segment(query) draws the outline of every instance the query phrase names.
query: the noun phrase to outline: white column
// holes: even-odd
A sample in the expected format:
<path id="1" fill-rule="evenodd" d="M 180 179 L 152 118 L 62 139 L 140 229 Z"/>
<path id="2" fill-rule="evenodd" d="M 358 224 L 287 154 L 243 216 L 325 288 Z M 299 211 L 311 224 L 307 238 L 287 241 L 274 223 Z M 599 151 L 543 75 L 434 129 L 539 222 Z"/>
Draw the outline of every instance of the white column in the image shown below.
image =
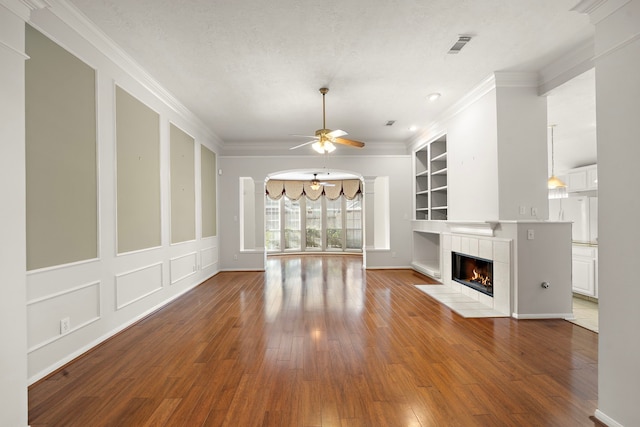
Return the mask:
<path id="1" fill-rule="evenodd" d="M 24 52 L 25 22 L 30 11 L 19 1 L 0 0 L 0 78 L 0 119 L 3 123 L 0 127 L 0 325 L 0 340 L 2 347 L 0 354 L 0 426 L 27 426 L 27 352 L 26 277 L 25 154 L 25 61 L 27 57 Z"/>
<path id="2" fill-rule="evenodd" d="M 640 240 L 640 224 L 638 220 L 640 201 L 637 188 L 640 183 L 640 169 L 637 164 L 640 157 L 640 46 L 640 0 L 611 0 L 596 2 L 582 1 L 575 9 L 588 14 L 595 25 L 595 54 L 597 114 L 599 210 L 599 326 L 598 407 L 595 416 L 611 427 L 640 425 L 640 413 L 638 409 L 638 397 L 640 393 L 640 366 L 637 361 L 640 350 L 640 313 L 637 303 L 640 299 L 640 287 L 633 277 L 637 270 L 638 244 Z"/>

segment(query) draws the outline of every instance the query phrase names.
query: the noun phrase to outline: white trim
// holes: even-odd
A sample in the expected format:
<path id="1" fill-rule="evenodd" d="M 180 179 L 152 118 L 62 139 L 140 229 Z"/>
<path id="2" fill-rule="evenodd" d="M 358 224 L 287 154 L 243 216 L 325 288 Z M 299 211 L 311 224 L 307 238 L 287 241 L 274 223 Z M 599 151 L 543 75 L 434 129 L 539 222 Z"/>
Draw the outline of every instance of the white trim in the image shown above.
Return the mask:
<path id="1" fill-rule="evenodd" d="M 610 417 L 608 416 L 598 409 L 597 408 L 594 414 L 595 418 L 604 423 L 609 427 L 624 427 L 623 424 L 619 423 Z"/>
<path id="2" fill-rule="evenodd" d="M 219 155 L 220 159 L 250 159 L 254 158 L 257 159 L 274 158 L 281 159 L 284 157 L 281 155 L 226 155 Z M 410 158 L 412 154 L 397 154 L 393 155 L 377 154 L 365 154 L 356 156 L 360 159 L 365 158 Z M 287 159 L 307 159 L 311 157 L 317 157 L 318 155 L 309 155 L 308 156 L 302 155 L 298 155 L 286 156 Z M 355 157 L 353 156 L 342 156 L 345 157 Z M 334 153 L 330 154 L 335 157 Z M 360 173 L 356 175 L 361 176 Z M 309 168 L 306 168 L 307 171 Z"/>
<path id="3" fill-rule="evenodd" d="M 178 282 L 197 273 L 197 259 L 198 255 L 197 251 L 195 251 L 169 259 L 170 277 L 170 284 L 173 285 Z M 193 255 L 195 258 L 195 266 L 194 264 L 195 269 L 191 272 L 184 275 L 174 280 L 171 274 L 172 266 L 172 262 L 184 258 L 188 257 Z"/>
<path id="4" fill-rule="evenodd" d="M 630 2 L 630 0 L 582 0 L 571 9 L 569 10 L 581 13 L 588 14 L 592 23 L 596 24 L 611 15 L 626 4 Z"/>
<path id="5" fill-rule="evenodd" d="M 66 0 L 49 0 L 51 4 L 50 10 L 55 15 L 119 67 L 131 76 L 147 90 L 156 97 L 187 122 L 203 131 L 212 143 L 219 149 L 224 145 L 221 139 L 203 122 L 189 110 L 171 93 L 167 90 L 157 81 L 136 61 L 114 42 L 73 5 Z"/>
<path id="6" fill-rule="evenodd" d="M 100 286 L 101 281 L 96 281 L 77 286 L 73 288 L 68 289 L 31 300 L 28 300 L 26 304 L 27 306 L 42 302 L 48 300 L 52 299 L 80 290 L 96 285 Z"/>
<path id="7" fill-rule="evenodd" d="M 580 45 L 574 48 L 569 52 L 543 68 L 540 72 L 540 83 L 538 89 L 538 94 L 542 96 L 546 95 L 554 89 L 587 71 L 595 67 L 594 58 L 595 45 L 592 37 Z"/>
<path id="8" fill-rule="evenodd" d="M 26 6 L 31 10 L 35 10 L 44 9 L 52 6 L 51 5 L 47 0 L 19 0 Z"/>
<path id="9" fill-rule="evenodd" d="M 519 320 L 534 319 L 559 319 L 563 320 L 574 314 L 570 313 L 553 313 L 531 314 L 519 314 L 514 312 L 511 316 Z"/>
<path id="10" fill-rule="evenodd" d="M 121 273 L 114 275 L 115 281 L 115 285 L 114 289 L 115 293 L 115 301 L 116 305 L 115 307 L 116 311 L 117 311 L 133 303 L 141 300 L 163 289 L 163 281 L 164 283 L 163 275 L 164 275 L 162 266 L 164 262 L 160 261 L 155 263 L 132 270 Z M 160 266 L 160 287 L 154 289 L 146 293 L 126 302 L 122 304 L 118 304 L 118 279 L 134 273 L 149 269 L 156 266 Z"/>
<path id="11" fill-rule="evenodd" d="M 77 261 L 69 263 L 64 264 L 60 264 L 52 266 L 39 268 L 40 269 L 28 270 L 26 271 L 26 275 L 29 276 L 53 271 L 66 268 L 70 268 L 89 263 L 96 262 L 100 261 L 100 258 L 92 258 L 90 259 Z"/>
<path id="12" fill-rule="evenodd" d="M 127 328 L 156 311 L 172 302 L 218 273 L 213 273 L 202 280 L 186 288 L 180 292 L 164 301 L 147 310 L 125 323 L 104 334 L 91 342 L 34 375 L 28 379 L 28 386 L 32 384 L 48 375 L 52 372 L 67 364 L 88 351 Z"/>
<path id="13" fill-rule="evenodd" d="M 484 221 L 473 222 L 461 221 L 447 221 L 446 224 L 451 232 L 451 233 L 473 235 L 494 237 L 494 230 L 500 222 Z"/>
<path id="14" fill-rule="evenodd" d="M 9 45 L 2 41 L 0 41 L 0 47 L 4 47 L 6 49 L 10 52 L 16 54 L 26 60 L 30 59 L 30 57 L 25 53 L 20 50 Z"/>
<path id="15" fill-rule="evenodd" d="M 101 281 L 95 281 L 89 283 L 39 298 L 27 301 L 26 305 L 28 306 L 63 296 L 81 290 L 96 286 L 98 287 L 97 296 L 97 307 L 98 315 L 72 328 L 66 333 L 54 336 L 35 345 L 27 349 L 27 355 L 52 343 L 73 332 L 81 329 L 101 319 L 101 294 L 100 289 L 101 285 Z"/>
<path id="16" fill-rule="evenodd" d="M 67 332 L 62 335 L 55 336 L 48 339 L 27 349 L 27 355 L 42 348 L 66 336 L 91 324 L 96 322 L 101 319 L 101 316 L 97 316 L 71 329 Z"/>
<path id="17" fill-rule="evenodd" d="M 217 252 L 217 246 L 213 246 L 209 247 L 200 249 L 200 255 L 201 262 L 202 264 L 203 254 L 206 251 L 212 251 Z M 210 263 L 205 265 L 201 265 L 201 269 L 210 268 L 208 267 L 214 266 L 214 265 L 219 263 L 219 255 L 218 257 L 214 259 L 214 261 Z"/>
<path id="18" fill-rule="evenodd" d="M 640 39 L 640 32 L 633 35 L 622 41 L 602 52 L 597 54 L 593 60 L 599 60 L 613 53 Z"/>
<path id="19" fill-rule="evenodd" d="M 24 1 L 20 0 L 0 0 L 0 5 L 13 14 L 19 18 L 26 22 L 29 20 L 30 14 L 31 11 Z"/>

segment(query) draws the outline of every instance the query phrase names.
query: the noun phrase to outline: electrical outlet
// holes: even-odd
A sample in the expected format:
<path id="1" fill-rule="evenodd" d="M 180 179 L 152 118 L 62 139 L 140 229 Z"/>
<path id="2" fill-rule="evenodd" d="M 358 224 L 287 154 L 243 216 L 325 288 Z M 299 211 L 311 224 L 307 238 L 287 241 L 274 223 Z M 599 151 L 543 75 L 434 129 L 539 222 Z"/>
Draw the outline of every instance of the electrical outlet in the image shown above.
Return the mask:
<path id="1" fill-rule="evenodd" d="M 234 254 L 234 260 L 238 261 L 236 260 L 238 260 L 238 255 L 236 254 Z"/>
<path id="2" fill-rule="evenodd" d="M 60 334 L 62 335 L 68 333 L 70 330 L 70 319 L 71 318 L 67 317 L 60 320 Z"/>
<path id="3" fill-rule="evenodd" d="M 534 240 L 535 236 L 534 230 L 532 229 L 528 229 L 527 232 L 527 239 L 530 240 Z"/>
<path id="4" fill-rule="evenodd" d="M 537 208 L 533 207 L 531 209 L 531 216 L 536 217 L 537 217 Z"/>
<path id="5" fill-rule="evenodd" d="M 524 206 L 520 206 L 519 209 L 519 214 L 521 215 L 525 215 L 526 213 L 526 207 Z"/>
<path id="6" fill-rule="evenodd" d="M 397 257 L 397 253 L 395 252 L 396 251 L 392 252 L 392 258 L 396 258 Z"/>

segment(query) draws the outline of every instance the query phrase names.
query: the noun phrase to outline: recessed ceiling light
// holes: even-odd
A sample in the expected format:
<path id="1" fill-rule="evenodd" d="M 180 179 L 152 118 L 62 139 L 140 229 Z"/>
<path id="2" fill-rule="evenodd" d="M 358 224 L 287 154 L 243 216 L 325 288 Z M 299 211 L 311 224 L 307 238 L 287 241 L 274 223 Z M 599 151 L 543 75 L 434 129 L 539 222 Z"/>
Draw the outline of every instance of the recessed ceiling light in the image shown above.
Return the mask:
<path id="1" fill-rule="evenodd" d="M 417 130 L 417 126 L 410 126 L 409 129 L 409 131 L 413 132 Z"/>
<path id="2" fill-rule="evenodd" d="M 428 101 L 432 102 L 440 98 L 441 94 L 439 93 L 432 93 L 427 96 Z"/>

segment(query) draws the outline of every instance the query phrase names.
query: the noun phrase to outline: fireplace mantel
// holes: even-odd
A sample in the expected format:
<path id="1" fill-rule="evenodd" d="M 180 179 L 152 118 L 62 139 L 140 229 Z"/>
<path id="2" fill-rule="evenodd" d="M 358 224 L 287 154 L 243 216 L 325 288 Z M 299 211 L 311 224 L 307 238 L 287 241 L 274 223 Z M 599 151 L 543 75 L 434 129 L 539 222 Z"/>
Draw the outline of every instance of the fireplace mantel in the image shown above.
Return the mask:
<path id="1" fill-rule="evenodd" d="M 494 230 L 500 222 L 494 221 L 446 221 L 446 223 L 452 233 L 475 235 L 493 237 L 494 235 Z"/>

